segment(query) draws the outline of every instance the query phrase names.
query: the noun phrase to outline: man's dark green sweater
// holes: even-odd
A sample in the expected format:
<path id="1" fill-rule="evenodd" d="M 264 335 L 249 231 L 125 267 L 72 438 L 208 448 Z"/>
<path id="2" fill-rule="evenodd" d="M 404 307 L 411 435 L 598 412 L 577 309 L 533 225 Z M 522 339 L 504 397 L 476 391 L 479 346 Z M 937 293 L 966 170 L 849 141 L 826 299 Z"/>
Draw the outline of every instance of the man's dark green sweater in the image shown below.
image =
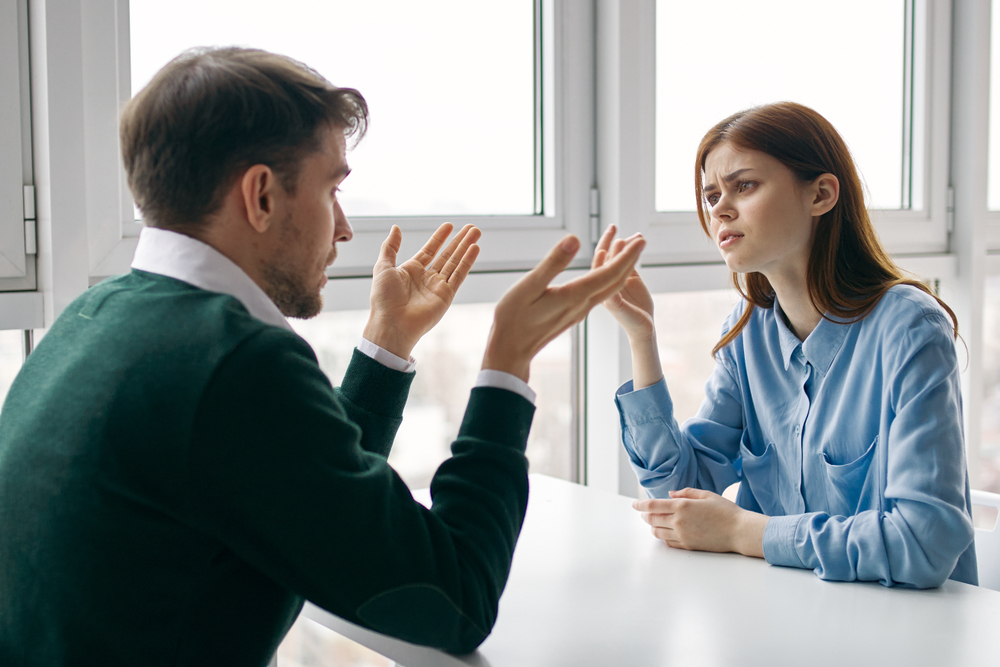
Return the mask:
<path id="1" fill-rule="evenodd" d="M 421 507 L 386 461 L 413 375 L 388 369 L 356 351 L 341 387 L 335 390 L 319 368 L 310 346 L 292 332 L 255 320 L 237 300 L 166 277 L 137 271 L 91 288 L 66 309 L 25 364 L 10 391 L 0 417 L 0 665 L 265 665 L 307 599 L 350 621 L 414 642 L 457 652 L 472 651 L 491 630 L 527 504 L 527 462 L 523 454 L 534 407 L 518 394 L 495 388 L 474 388 L 451 458 L 441 465 L 432 483 L 433 509 Z"/>

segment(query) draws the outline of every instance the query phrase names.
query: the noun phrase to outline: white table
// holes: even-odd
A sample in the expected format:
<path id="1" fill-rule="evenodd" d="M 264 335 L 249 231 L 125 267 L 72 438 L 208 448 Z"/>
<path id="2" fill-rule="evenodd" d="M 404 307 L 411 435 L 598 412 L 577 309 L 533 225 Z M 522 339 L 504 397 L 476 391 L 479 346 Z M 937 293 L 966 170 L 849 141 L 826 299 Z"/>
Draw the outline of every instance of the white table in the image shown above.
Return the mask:
<path id="1" fill-rule="evenodd" d="M 615 666 L 818 665 L 932 665 L 937 666 L 1000 665 L 1000 593 L 950 581 L 939 589 L 920 591 L 885 587 L 874 583 L 825 583 L 809 571 L 770 566 L 761 559 L 675 550 L 654 539 L 627 498 L 533 474 L 528 510 L 494 631 L 475 654 L 456 657 L 374 633 L 307 604 L 303 614 L 407 667 L 477 666 L 504 667 Z M 416 498 L 429 503 L 425 492 Z"/>

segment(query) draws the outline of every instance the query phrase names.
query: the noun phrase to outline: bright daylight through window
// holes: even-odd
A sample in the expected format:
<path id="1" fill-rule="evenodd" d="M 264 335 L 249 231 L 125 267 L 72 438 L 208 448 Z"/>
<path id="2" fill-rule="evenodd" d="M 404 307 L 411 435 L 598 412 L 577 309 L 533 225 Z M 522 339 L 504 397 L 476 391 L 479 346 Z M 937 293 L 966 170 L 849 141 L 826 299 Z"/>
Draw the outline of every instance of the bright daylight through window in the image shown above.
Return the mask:
<path id="1" fill-rule="evenodd" d="M 872 208 L 900 209 L 909 207 L 904 180 L 904 91 L 904 1 L 843 0 L 833 5 L 795 0 L 758 0 L 750 4 L 734 0 L 705 0 L 698 2 L 657 1 L 656 10 L 656 179 L 655 206 L 658 211 L 694 211 L 694 159 L 700 138 L 716 123 L 738 111 L 755 105 L 786 100 L 802 103 L 817 110 L 842 133 L 857 162 L 868 187 Z M 837 54 L 829 56 L 796 57 L 801 54 Z"/>
<path id="2" fill-rule="evenodd" d="M 453 305 L 443 319 L 414 347 L 413 356 L 418 361 L 417 370 L 389 461 L 411 488 L 427 488 L 438 465 L 450 455 L 450 446 L 461 424 L 471 389 L 478 373 L 493 317 L 494 304 Z M 532 363 L 530 384 L 537 393 L 535 414 L 529 436 L 527 451 L 531 471 L 566 479 L 570 479 L 570 334 L 565 332 L 543 349 Z M 321 367 L 335 385 L 342 378 L 368 316 L 368 311 L 326 312 L 311 320 L 291 320 L 293 327 L 315 350 Z"/>
<path id="3" fill-rule="evenodd" d="M 990 86 L 989 119 L 988 209 L 1000 212 L 1000 0 L 994 0 L 992 4 L 991 27 Z"/>
<path id="4" fill-rule="evenodd" d="M 23 332 L 19 330 L 1 330 L 0 335 L 0 405 L 1 407 L 10 387 L 21 367 L 23 358 Z"/>
<path id="5" fill-rule="evenodd" d="M 371 123 L 368 135 L 348 157 L 354 171 L 343 187 L 342 204 L 348 216 L 499 215 L 529 215 L 535 212 L 535 184 L 534 21 L 532 0 L 451 0 L 356 2 L 345 0 L 285 0 L 277 13 L 272 3 L 261 0 L 131 0 L 130 5 L 131 75 L 133 93 L 143 87 L 158 69 L 184 49 L 197 46 L 246 45 L 285 54 L 309 64 L 336 85 L 359 89 L 370 105 Z"/>

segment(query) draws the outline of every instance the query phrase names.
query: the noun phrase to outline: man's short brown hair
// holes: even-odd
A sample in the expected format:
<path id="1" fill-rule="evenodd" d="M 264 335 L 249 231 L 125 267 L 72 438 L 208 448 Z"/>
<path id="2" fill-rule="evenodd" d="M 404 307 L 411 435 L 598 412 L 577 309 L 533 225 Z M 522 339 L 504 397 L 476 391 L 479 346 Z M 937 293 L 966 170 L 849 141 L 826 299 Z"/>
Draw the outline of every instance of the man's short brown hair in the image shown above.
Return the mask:
<path id="1" fill-rule="evenodd" d="M 231 182 L 254 163 L 271 166 L 284 188 L 293 194 L 303 158 L 317 150 L 324 130 L 336 127 L 360 139 L 367 127 L 368 107 L 358 90 L 336 87 L 311 68 L 291 58 L 259 50 L 239 48 L 199 48 L 186 51 L 169 63 L 123 108 L 120 126 L 122 153 L 129 186 L 148 225 L 164 228 L 196 228 L 218 209 Z"/>

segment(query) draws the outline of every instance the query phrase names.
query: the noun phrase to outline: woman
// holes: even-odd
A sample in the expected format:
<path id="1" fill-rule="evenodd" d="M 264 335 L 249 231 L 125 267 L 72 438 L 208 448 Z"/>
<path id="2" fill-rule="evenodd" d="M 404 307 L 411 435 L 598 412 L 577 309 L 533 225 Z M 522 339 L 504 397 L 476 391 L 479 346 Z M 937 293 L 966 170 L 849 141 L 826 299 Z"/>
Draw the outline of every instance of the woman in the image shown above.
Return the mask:
<path id="1" fill-rule="evenodd" d="M 959 370 L 954 345 L 958 324 L 953 312 L 920 282 L 904 279 L 879 242 L 864 205 L 862 186 L 846 145 L 831 124 L 813 110 L 795 103 L 778 103 L 739 112 L 712 128 L 701 141 L 696 160 L 695 185 L 700 223 L 718 247 L 744 300 L 732 312 L 713 351 L 717 361 L 698 414 L 678 428 L 659 362 L 651 296 L 636 272 L 621 292 L 604 303 L 629 335 L 635 378 L 616 392 L 625 446 L 648 499 L 634 503 L 657 537 L 673 547 L 711 551 L 733 551 L 781 565 L 813 569 L 820 578 L 835 580 L 876 580 L 888 586 L 935 587 L 949 578 L 975 584 L 977 576 L 962 426 Z M 612 226 L 601 238 L 593 262 L 597 267 L 624 247 Z M 735 505 L 718 494 L 736 481 L 741 483 Z"/>

